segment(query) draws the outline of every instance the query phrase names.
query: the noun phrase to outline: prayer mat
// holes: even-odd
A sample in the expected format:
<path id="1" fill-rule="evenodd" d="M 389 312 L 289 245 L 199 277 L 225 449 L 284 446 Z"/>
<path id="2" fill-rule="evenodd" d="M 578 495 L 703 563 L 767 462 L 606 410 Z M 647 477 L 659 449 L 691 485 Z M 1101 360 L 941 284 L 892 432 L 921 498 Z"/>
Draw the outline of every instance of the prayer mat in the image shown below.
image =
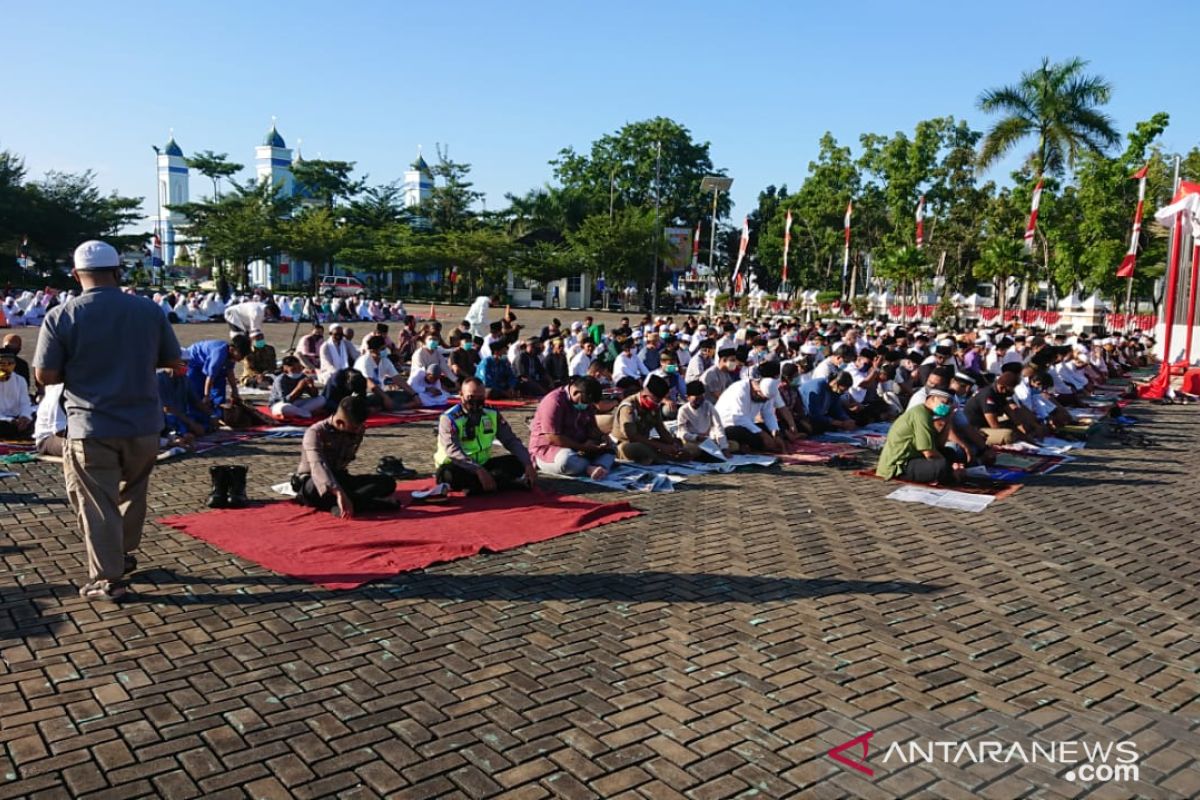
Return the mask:
<path id="1" fill-rule="evenodd" d="M 836 457 L 860 453 L 861 448 L 853 444 L 804 440 L 788 443 L 788 452 L 783 454 L 772 454 L 784 464 L 824 464 Z"/>
<path id="2" fill-rule="evenodd" d="M 31 453 L 35 451 L 35 446 L 33 442 L 29 440 L 8 440 L 4 441 L 0 441 L 0 456 L 9 455 L 19 453 Z"/>
<path id="3" fill-rule="evenodd" d="M 982 470 L 990 480 L 1010 482 L 1020 482 L 1034 475 L 1045 474 L 1073 459 L 1063 456 L 1045 455 L 1000 449 L 993 466 L 979 466 L 967 471 Z"/>
<path id="4" fill-rule="evenodd" d="M 405 509 L 346 520 L 287 501 L 266 503 L 243 509 L 224 509 L 164 518 L 160 522 L 273 571 L 332 589 L 353 589 L 371 581 L 484 552 L 498 552 L 642 515 L 640 511 L 623 502 L 605 504 L 539 489 L 532 492 L 519 491 L 469 497 L 453 492 L 446 503 L 408 505 L 411 491 L 431 487 L 429 479 L 402 483 L 398 487 Z"/>
<path id="5" fill-rule="evenodd" d="M 968 476 L 962 483 L 932 486 L 899 478 L 893 478 L 888 482 L 930 488 L 945 489 L 972 494 L 981 494 L 990 495 L 998 499 L 1003 499 L 1014 494 L 1021 488 L 1020 484 L 973 477 Z M 874 469 L 864 469 L 853 472 L 854 475 L 879 480 L 884 480 L 875 473 Z"/>
<path id="6" fill-rule="evenodd" d="M 434 420 L 445 410 L 441 408 L 422 408 L 393 412 L 374 412 L 367 418 L 366 428 L 386 427 L 414 422 Z M 287 417 L 277 417 L 271 414 L 268 406 L 257 406 L 256 410 L 278 421 L 280 425 L 308 427 L 322 420 L 326 416 L 314 416 L 309 418 Z M 260 431 L 271 431 L 271 427 L 261 426 L 251 430 Z"/>

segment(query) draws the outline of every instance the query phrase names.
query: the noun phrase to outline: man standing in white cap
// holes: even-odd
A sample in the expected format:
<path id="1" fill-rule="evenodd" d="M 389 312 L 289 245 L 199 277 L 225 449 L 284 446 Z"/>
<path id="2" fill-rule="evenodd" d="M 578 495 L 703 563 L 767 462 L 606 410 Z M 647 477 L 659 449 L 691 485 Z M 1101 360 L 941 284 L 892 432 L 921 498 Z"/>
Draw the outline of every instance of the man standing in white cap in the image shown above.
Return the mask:
<path id="1" fill-rule="evenodd" d="M 146 512 L 148 481 L 158 453 L 158 436 L 164 424 L 155 368 L 174 366 L 180 361 L 180 348 L 170 324 L 153 301 L 120 290 L 121 261 L 115 248 L 101 241 L 87 241 L 75 250 L 73 276 L 82 286 L 82 294 L 48 311 L 41 330 L 34 358 L 35 376 L 42 385 L 64 384 L 68 422 L 63 457 L 67 493 L 77 515 L 86 544 L 89 580 L 79 593 L 89 600 L 119 600 L 126 592 L 124 577 L 137 566 L 132 551 L 139 546 Z"/>

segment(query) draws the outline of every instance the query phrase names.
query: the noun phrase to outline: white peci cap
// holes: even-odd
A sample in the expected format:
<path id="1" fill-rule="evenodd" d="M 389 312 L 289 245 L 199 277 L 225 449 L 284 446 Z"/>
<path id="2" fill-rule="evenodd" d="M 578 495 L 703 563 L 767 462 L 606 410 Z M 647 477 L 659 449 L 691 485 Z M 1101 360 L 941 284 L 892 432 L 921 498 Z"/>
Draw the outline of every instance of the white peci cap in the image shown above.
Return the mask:
<path id="1" fill-rule="evenodd" d="M 77 271 L 100 270 L 118 268 L 122 266 L 119 255 L 115 248 L 105 242 L 97 240 L 90 240 L 79 245 L 74 252 L 74 266 Z"/>

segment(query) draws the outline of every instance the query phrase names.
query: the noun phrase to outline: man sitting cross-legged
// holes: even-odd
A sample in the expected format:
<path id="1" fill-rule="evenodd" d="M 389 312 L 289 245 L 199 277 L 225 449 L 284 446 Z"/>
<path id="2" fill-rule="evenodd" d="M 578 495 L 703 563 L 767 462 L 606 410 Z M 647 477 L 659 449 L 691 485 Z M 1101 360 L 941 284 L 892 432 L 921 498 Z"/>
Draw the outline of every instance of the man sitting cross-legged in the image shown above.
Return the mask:
<path id="1" fill-rule="evenodd" d="M 690 458 L 697 461 L 713 462 L 721 460 L 705 450 L 702 445 L 707 441 L 712 441 L 727 459 L 730 453 L 722 422 L 713 405 L 707 398 L 704 384 L 697 379 L 686 383 L 686 403 L 678 410 L 676 434 Z"/>
<path id="2" fill-rule="evenodd" d="M 650 375 L 641 391 L 624 399 L 615 411 L 611 435 L 617 442 L 617 455 L 620 460 L 636 462 L 645 465 L 671 460 L 687 460 L 687 453 L 665 427 L 660 404 L 669 392 L 669 386 L 662 376 Z M 657 433 L 657 438 L 652 437 L 650 433 Z"/>
<path id="3" fill-rule="evenodd" d="M 387 475 L 351 475 L 347 468 L 355 459 L 363 438 L 368 411 L 366 400 L 360 396 L 349 396 L 340 402 L 334 415 L 311 426 L 304 434 L 300 463 L 292 479 L 292 485 L 297 494 L 296 499 L 300 504 L 328 511 L 339 517 L 350 518 L 357 513 L 398 509 L 398 504 L 390 499 L 395 490 L 395 480 Z"/>
<path id="4" fill-rule="evenodd" d="M 601 398 L 601 386 L 593 377 L 572 377 L 567 386 L 552 391 L 541 400 L 530 427 L 530 452 L 540 470 L 549 474 L 574 475 L 587 475 L 596 480 L 603 480 L 613 468 L 614 456 L 611 443 L 597 427 L 595 405 Z"/>
<path id="5" fill-rule="evenodd" d="M 484 384 L 480 379 L 473 377 L 465 380 L 460 387 L 461 402 L 443 413 L 439 419 L 437 451 L 435 455 L 436 476 L 439 483 L 455 490 L 465 490 L 468 495 L 511 488 L 530 489 L 536 482 L 537 473 L 527 450 L 497 410 L 484 407 L 486 399 Z M 509 451 L 506 455 L 492 456 L 492 443 L 497 440 Z"/>
<path id="6" fill-rule="evenodd" d="M 282 364 L 283 371 L 276 379 L 272 387 L 269 402 L 271 413 L 277 417 L 310 418 L 313 414 L 325 410 L 326 398 L 321 397 L 311 376 L 306 373 L 300 360 L 297 356 L 292 355 L 283 357 Z"/>
<path id="7" fill-rule="evenodd" d="M 952 411 L 950 393 L 944 388 L 927 389 L 924 401 L 907 409 L 891 426 L 876 469 L 876 474 L 886 479 L 898 478 L 921 483 L 944 483 L 958 480 L 958 464 L 947 459 L 943 452 Z"/>

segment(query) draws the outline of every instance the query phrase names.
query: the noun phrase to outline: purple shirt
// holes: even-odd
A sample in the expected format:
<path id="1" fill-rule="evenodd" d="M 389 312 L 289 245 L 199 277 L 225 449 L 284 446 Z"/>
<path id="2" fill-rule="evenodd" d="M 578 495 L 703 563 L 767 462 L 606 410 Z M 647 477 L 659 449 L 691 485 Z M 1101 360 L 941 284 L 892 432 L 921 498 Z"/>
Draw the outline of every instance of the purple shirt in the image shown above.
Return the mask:
<path id="1" fill-rule="evenodd" d="M 576 409 L 567 392 L 567 387 L 562 387 L 548 394 L 539 402 L 530 429 L 530 455 L 547 463 L 553 461 L 556 454 L 563 448 L 550 444 L 547 438 L 548 434 L 563 436 L 581 443 L 589 439 L 595 427 L 595 413 L 590 405 L 584 412 Z"/>
<path id="2" fill-rule="evenodd" d="M 963 358 L 964 369 L 972 371 L 980 371 L 982 367 L 982 360 L 979 353 L 973 348 L 967 352 Z"/>

